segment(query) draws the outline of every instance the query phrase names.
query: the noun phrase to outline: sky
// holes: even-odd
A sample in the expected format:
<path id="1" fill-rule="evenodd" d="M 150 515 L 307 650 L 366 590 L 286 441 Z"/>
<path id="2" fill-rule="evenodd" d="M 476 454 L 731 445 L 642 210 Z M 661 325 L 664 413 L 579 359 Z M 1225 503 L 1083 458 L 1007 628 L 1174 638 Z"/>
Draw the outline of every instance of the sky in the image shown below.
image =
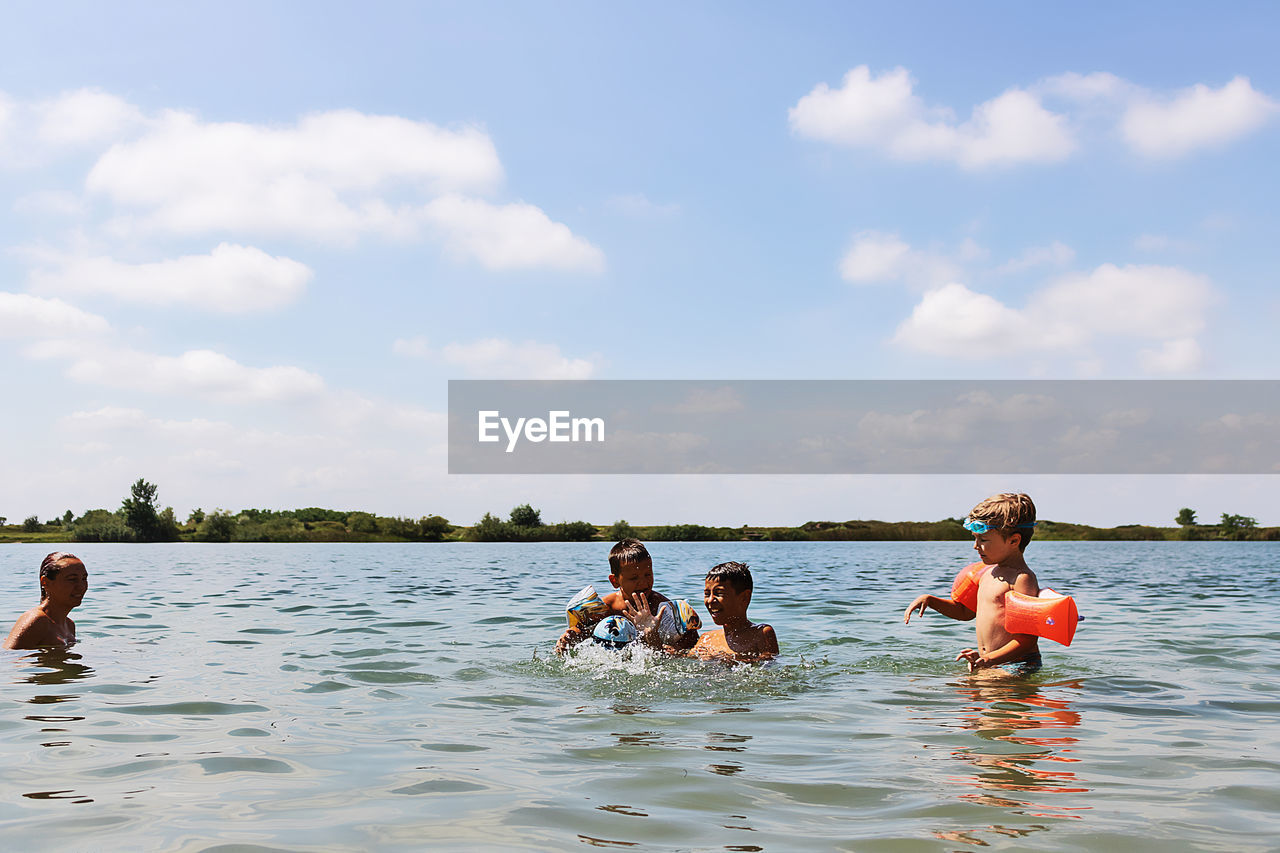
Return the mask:
<path id="1" fill-rule="evenodd" d="M 734 524 L 957 517 L 992 491 L 1029 491 L 1044 518 L 1098 524 L 1169 523 L 1183 505 L 1207 521 L 1229 512 L 1280 525 L 1276 475 L 524 476 L 447 474 L 446 411 L 448 379 L 1271 379 L 1280 360 L 1277 217 L 1280 68 L 1273 46 L 1280 10 L 1265 3 L 914 4 L 872 3 L 245 3 L 9 5 L 0 28 L 0 360 L 5 368 L 0 516 L 15 520 L 118 506 L 134 479 L 146 477 L 175 511 L 321 506 L 467 523 L 529 501 L 550 521 Z"/>

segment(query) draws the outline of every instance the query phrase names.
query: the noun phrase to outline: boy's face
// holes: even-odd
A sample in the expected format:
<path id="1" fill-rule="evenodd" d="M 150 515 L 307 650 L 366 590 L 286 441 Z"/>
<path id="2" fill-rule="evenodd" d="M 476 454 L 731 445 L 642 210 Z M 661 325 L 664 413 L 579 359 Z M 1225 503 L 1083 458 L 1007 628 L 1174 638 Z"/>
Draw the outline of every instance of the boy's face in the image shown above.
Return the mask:
<path id="1" fill-rule="evenodd" d="M 1019 551 L 1018 544 L 1020 540 L 1020 534 L 1012 534 L 1008 536 L 994 530 L 973 534 L 975 542 L 974 548 L 978 553 L 983 563 L 989 565 L 996 565 Z"/>
<path id="2" fill-rule="evenodd" d="M 718 625 L 744 620 L 751 596 L 751 590 L 745 590 L 739 593 L 722 578 L 706 578 L 704 585 L 704 604 L 713 621 Z"/>
<path id="3" fill-rule="evenodd" d="M 653 571 L 651 559 L 636 562 L 622 563 L 616 574 L 609 575 L 610 583 L 620 591 L 625 599 L 630 599 L 631 595 L 637 592 L 646 593 L 652 590 L 653 584 Z"/>

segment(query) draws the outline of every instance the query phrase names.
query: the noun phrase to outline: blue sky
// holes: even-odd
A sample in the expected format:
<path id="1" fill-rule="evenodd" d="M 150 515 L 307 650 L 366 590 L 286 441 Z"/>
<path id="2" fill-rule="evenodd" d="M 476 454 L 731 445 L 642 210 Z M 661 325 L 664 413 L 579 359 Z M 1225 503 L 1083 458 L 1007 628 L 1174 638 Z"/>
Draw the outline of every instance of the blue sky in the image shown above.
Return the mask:
<path id="1" fill-rule="evenodd" d="M 1274 477 L 448 477 L 444 457 L 444 396 L 448 378 L 1274 378 L 1280 298 L 1274 283 L 1280 84 L 1273 43 L 1277 14 L 1269 4 L 1100 4 L 1053 9 L 1017 4 L 375 4 L 83 4 L 9 7 L 0 35 L 0 355 L 8 368 L 0 438 L 9 449 L 0 513 L 13 518 L 116 505 L 134 478 L 147 476 L 175 508 L 320 505 L 467 521 L 530 500 L 551 520 L 794 524 L 811 518 L 933 518 L 960 514 L 989 491 L 1028 489 L 1046 517 L 1099 523 L 1168 522 L 1181 505 L 1280 522 Z"/>

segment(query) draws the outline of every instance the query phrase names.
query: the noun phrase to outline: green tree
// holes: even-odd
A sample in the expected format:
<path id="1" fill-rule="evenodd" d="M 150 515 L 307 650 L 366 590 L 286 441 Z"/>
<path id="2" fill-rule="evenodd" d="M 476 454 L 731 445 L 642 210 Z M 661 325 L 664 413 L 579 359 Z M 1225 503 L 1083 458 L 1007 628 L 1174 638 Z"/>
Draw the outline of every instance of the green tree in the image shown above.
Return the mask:
<path id="1" fill-rule="evenodd" d="M 418 523 L 420 534 L 425 541 L 439 541 L 453 529 L 446 518 L 436 515 L 421 518 Z"/>
<path id="2" fill-rule="evenodd" d="M 353 512 L 347 517 L 346 522 L 348 528 L 351 532 L 356 533 L 369 534 L 376 533 L 378 529 L 377 520 L 375 516 L 366 512 Z"/>
<path id="3" fill-rule="evenodd" d="M 1241 539 L 1248 538 L 1249 534 L 1258 526 L 1255 518 L 1238 515 L 1222 513 L 1220 527 L 1225 538 Z"/>
<path id="4" fill-rule="evenodd" d="M 74 521 L 72 528 L 72 538 L 79 542 L 122 542 L 133 541 L 133 531 L 126 525 L 122 511 L 112 512 L 102 508 L 88 511 Z"/>
<path id="5" fill-rule="evenodd" d="M 187 526 L 194 527 L 198 527 L 205 518 L 205 513 L 201 508 L 197 507 L 189 514 L 187 521 Z"/>
<path id="6" fill-rule="evenodd" d="M 8 520 L 7 517 L 0 516 L 0 526 L 4 526 L 6 525 Z"/>
<path id="7" fill-rule="evenodd" d="M 237 526 L 237 519 L 228 512 L 216 508 L 214 511 L 204 516 L 197 529 L 197 538 L 210 542 L 230 542 Z"/>
<path id="8" fill-rule="evenodd" d="M 1181 526 L 1186 527 L 1194 526 L 1196 523 L 1196 514 L 1194 510 L 1185 507 L 1180 509 L 1176 518 L 1176 523 Z"/>
<path id="9" fill-rule="evenodd" d="M 137 541 L 144 542 L 159 541 L 162 537 L 161 527 L 156 498 L 159 487 L 140 477 L 131 487 L 131 495 L 123 501 L 121 507 L 127 526 L 132 530 Z"/>
<path id="10" fill-rule="evenodd" d="M 512 509 L 509 518 L 511 524 L 518 527 L 527 527 L 534 528 L 543 526 L 540 511 L 533 508 L 527 503 L 519 506 Z"/>
<path id="11" fill-rule="evenodd" d="M 38 516 L 32 515 L 25 519 L 22 526 L 23 532 L 32 533 L 37 532 L 41 529 L 41 525 Z"/>
<path id="12" fill-rule="evenodd" d="M 605 531 L 605 538 L 616 542 L 627 538 L 638 538 L 635 530 L 625 519 L 619 519 Z"/>
<path id="13" fill-rule="evenodd" d="M 511 537 L 509 527 L 507 523 L 489 513 L 485 513 L 469 533 L 468 537 L 473 541 L 491 542 L 496 541 L 509 541 Z"/>

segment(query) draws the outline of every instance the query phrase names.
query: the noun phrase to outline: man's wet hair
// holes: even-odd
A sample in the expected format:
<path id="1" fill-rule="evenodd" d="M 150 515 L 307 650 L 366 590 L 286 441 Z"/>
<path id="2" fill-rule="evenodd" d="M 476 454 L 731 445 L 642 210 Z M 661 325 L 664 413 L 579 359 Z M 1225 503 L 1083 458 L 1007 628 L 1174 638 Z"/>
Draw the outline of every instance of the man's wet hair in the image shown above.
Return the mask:
<path id="1" fill-rule="evenodd" d="M 722 580 L 737 593 L 753 590 L 753 579 L 748 565 L 738 562 L 731 561 L 717 565 L 710 569 L 706 575 L 706 580 L 717 579 Z"/>
<path id="2" fill-rule="evenodd" d="M 611 550 L 609 556 L 610 574 L 617 575 L 624 564 L 632 564 L 644 562 L 651 562 L 651 558 L 644 544 L 635 538 L 627 538 L 618 542 Z"/>
<path id="3" fill-rule="evenodd" d="M 51 581 L 57 577 L 64 564 L 72 560 L 81 562 L 77 556 L 68 552 L 57 551 L 49 554 L 43 559 L 40 566 L 39 579 L 47 579 Z M 45 586 L 41 582 L 40 587 L 42 601 L 46 597 Z"/>

